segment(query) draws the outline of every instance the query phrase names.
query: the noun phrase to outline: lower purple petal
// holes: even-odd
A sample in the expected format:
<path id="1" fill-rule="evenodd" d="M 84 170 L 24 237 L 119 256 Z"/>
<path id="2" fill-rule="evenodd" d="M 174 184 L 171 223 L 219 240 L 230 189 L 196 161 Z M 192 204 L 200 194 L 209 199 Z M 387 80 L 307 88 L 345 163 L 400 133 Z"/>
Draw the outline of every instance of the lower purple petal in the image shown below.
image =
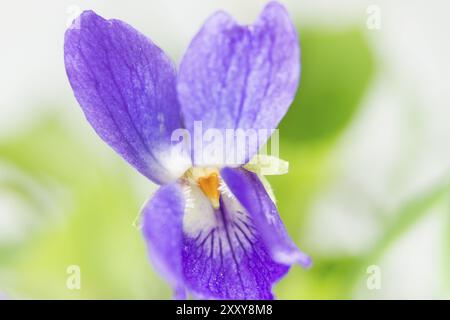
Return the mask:
<path id="1" fill-rule="evenodd" d="M 175 290 L 175 299 L 185 299 L 185 289 L 198 298 L 229 299 L 273 299 L 272 285 L 287 273 L 292 263 L 300 263 L 306 266 L 310 263 L 309 258 L 298 250 L 288 236 L 273 204 L 256 175 L 242 169 L 222 169 L 222 177 L 226 183 L 221 190 L 219 209 L 214 209 L 209 200 L 196 185 L 187 185 L 183 182 L 162 186 L 144 208 L 143 213 L 144 218 L 143 231 L 147 243 L 150 257 L 155 266 L 171 284 Z"/>
<path id="2" fill-rule="evenodd" d="M 143 217 L 143 234 L 147 243 L 149 256 L 154 266 L 173 287 L 176 293 L 176 298 L 183 298 L 184 286 L 182 275 L 181 247 L 183 234 L 182 229 L 182 222 L 184 210 L 184 197 L 180 184 L 174 183 L 168 185 L 162 186 L 148 202 L 145 206 L 142 213 Z"/>
<path id="3" fill-rule="evenodd" d="M 273 259 L 278 262 L 289 265 L 296 263 L 308 268 L 312 263 L 311 258 L 299 250 L 289 236 L 281 220 L 275 205 L 267 193 L 263 185 L 257 175 L 242 168 L 237 169 L 225 168 L 221 170 L 221 175 L 230 189 L 250 215 L 255 222 L 255 225 L 261 234 L 263 242 L 268 248 Z"/>
<path id="4" fill-rule="evenodd" d="M 213 228 L 200 230 L 196 236 L 185 236 L 183 250 L 183 269 L 186 286 L 197 296 L 203 298 L 230 299 L 274 299 L 271 291 L 273 283 L 280 279 L 288 271 L 289 266 L 277 263 L 271 257 L 254 223 L 244 210 L 234 210 L 232 202 L 236 202 L 236 199 L 222 195 L 219 209 L 215 210 L 216 224 Z"/>

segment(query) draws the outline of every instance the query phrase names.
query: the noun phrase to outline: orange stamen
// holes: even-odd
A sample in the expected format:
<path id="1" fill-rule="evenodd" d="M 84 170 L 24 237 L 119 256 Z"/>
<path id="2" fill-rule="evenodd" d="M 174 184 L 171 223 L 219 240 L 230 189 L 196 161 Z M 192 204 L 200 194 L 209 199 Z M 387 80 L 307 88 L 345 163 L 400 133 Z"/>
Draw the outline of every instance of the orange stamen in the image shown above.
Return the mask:
<path id="1" fill-rule="evenodd" d="M 203 192 L 210 200 L 212 204 L 212 205 L 215 209 L 219 208 L 219 201 L 220 193 L 218 187 L 219 189 L 219 177 L 217 173 L 214 172 L 204 177 L 199 177 L 197 181 L 200 188 Z"/>

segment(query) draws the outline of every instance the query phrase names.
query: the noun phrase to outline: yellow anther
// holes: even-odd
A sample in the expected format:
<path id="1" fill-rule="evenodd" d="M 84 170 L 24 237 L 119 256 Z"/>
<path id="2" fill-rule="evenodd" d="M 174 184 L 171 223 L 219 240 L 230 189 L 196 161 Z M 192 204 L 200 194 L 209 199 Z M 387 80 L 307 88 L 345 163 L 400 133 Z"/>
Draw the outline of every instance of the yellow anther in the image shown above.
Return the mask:
<path id="1" fill-rule="evenodd" d="M 220 205 L 219 201 L 220 197 L 220 178 L 218 169 L 214 168 L 198 167 L 194 167 L 189 170 L 185 175 L 191 183 L 196 184 L 201 189 L 203 193 L 210 201 L 214 209 L 218 209 Z"/>
<path id="2" fill-rule="evenodd" d="M 215 209 L 219 209 L 219 200 L 220 196 L 219 187 L 219 177 L 217 173 L 212 173 L 208 176 L 202 177 L 199 177 L 197 181 L 200 188 L 203 192 L 209 199 L 210 200 L 212 205 Z"/>

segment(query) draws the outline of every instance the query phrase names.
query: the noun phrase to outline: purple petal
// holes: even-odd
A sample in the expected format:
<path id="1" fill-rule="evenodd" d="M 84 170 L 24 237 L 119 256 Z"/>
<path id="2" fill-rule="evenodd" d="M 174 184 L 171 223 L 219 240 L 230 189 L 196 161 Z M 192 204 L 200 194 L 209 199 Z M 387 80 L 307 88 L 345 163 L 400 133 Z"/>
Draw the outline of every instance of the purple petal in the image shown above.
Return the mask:
<path id="1" fill-rule="evenodd" d="M 165 53 L 143 35 L 128 25 L 118 20 L 106 20 L 91 11 L 84 11 L 67 31 L 65 35 L 64 55 L 67 74 L 76 97 L 87 119 L 100 137 L 143 174 L 157 183 L 163 183 L 177 177 L 176 168 L 168 167 L 167 162 L 171 134 L 173 130 L 181 127 L 179 106 L 176 91 L 176 73 L 173 65 Z"/>
<path id="2" fill-rule="evenodd" d="M 194 121 L 202 121 L 203 129 L 213 128 L 222 129 L 267 129 L 267 133 L 260 138 L 259 146 L 263 145 L 285 114 L 294 98 L 298 85 L 300 70 L 299 45 L 296 30 L 283 6 L 276 2 L 271 2 L 265 8 L 255 23 L 250 26 L 240 26 L 226 13 L 220 11 L 208 19 L 191 43 L 181 62 L 178 81 L 178 94 L 185 120 L 185 127 L 193 132 Z"/>
<path id="3" fill-rule="evenodd" d="M 243 169 L 224 168 L 221 172 L 222 177 L 231 191 L 249 213 L 261 235 L 264 244 L 268 247 L 271 257 L 277 262 L 289 265 L 296 263 L 308 268 L 312 262 L 310 257 L 300 251 L 296 246 L 289 236 L 281 220 L 275 205 L 268 195 L 263 185 L 256 174 L 250 172 Z"/>
<path id="4" fill-rule="evenodd" d="M 198 297 L 203 298 L 228 299 L 273 299 L 271 290 L 274 283 L 282 277 L 288 270 L 289 266 L 275 262 L 271 257 L 254 220 L 239 204 L 234 196 L 222 194 L 219 209 L 212 209 L 208 204 L 207 198 L 202 200 L 199 192 L 190 196 L 195 200 L 196 205 L 186 211 L 184 221 L 183 269 L 186 287 Z"/>
<path id="5" fill-rule="evenodd" d="M 143 227 L 142 231 L 148 247 L 149 256 L 155 267 L 175 289 L 175 297 L 181 299 L 185 299 L 182 275 L 182 263 L 181 254 L 183 238 L 182 223 L 185 206 L 185 202 L 181 187 L 176 183 L 161 186 L 145 206 L 142 213 L 143 221 Z"/>
<path id="6" fill-rule="evenodd" d="M 222 194 L 219 210 L 213 209 L 209 201 L 196 186 L 183 186 L 172 184 L 161 187 L 143 210 L 143 232 L 148 246 L 149 256 L 156 267 L 175 289 L 175 298 L 185 298 L 184 288 L 195 296 L 201 298 L 230 299 L 272 299 L 272 285 L 288 271 L 289 266 L 273 260 L 253 219 L 237 201 L 233 196 Z"/>

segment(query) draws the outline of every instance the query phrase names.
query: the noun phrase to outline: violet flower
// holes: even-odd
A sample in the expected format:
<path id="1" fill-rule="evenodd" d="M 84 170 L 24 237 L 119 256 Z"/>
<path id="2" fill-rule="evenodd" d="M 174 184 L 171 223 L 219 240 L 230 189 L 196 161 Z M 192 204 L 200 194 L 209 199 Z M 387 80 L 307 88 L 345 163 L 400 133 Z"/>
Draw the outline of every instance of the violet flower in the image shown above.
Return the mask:
<path id="1" fill-rule="evenodd" d="M 275 129 L 291 104 L 297 89 L 300 70 L 298 37 L 284 6 L 272 1 L 264 9 L 255 23 L 249 26 L 240 26 L 227 13 L 217 12 L 208 19 L 192 41 L 182 60 L 177 74 L 174 65 L 164 52 L 150 40 L 127 24 L 118 20 L 106 20 L 91 11 L 83 12 L 66 32 L 64 50 L 66 70 L 75 95 L 87 119 L 99 136 L 143 175 L 161 186 L 143 209 L 143 232 L 153 264 L 172 285 L 178 298 L 184 298 L 186 290 L 198 298 L 235 299 L 272 299 L 272 285 L 286 274 L 291 265 L 297 263 L 305 267 L 311 264 L 310 258 L 298 250 L 286 232 L 266 184 L 261 182 L 259 175 L 248 170 L 245 164 L 255 153 L 248 150 L 243 164 L 231 166 L 224 163 L 200 163 L 184 153 L 174 156 L 171 134 L 180 127 L 193 134 L 195 121 L 200 121 L 205 128 L 230 129 Z M 258 140 L 259 146 L 263 145 L 269 136 Z"/>

